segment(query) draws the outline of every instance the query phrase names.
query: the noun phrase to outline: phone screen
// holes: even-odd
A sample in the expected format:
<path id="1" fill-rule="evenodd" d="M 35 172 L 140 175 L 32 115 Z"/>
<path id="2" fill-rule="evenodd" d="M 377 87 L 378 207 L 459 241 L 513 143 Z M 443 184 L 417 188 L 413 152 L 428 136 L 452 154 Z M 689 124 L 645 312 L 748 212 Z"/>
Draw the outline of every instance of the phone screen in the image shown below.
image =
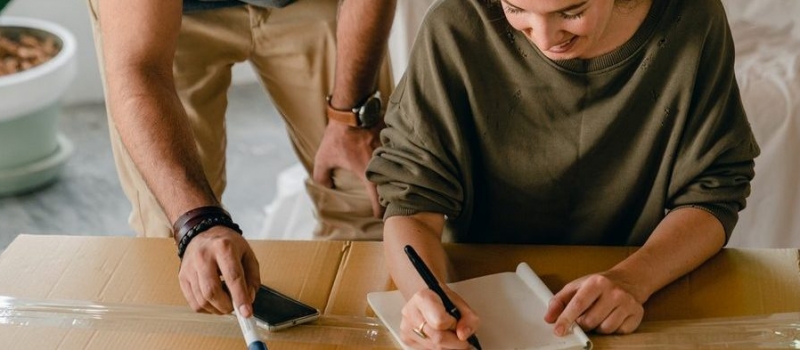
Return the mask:
<path id="1" fill-rule="evenodd" d="M 253 308 L 254 316 L 261 321 L 267 324 L 268 329 L 272 330 L 284 328 L 294 325 L 314 320 L 319 316 L 319 311 L 312 307 L 282 294 L 268 287 L 262 285 L 257 292 Z"/>

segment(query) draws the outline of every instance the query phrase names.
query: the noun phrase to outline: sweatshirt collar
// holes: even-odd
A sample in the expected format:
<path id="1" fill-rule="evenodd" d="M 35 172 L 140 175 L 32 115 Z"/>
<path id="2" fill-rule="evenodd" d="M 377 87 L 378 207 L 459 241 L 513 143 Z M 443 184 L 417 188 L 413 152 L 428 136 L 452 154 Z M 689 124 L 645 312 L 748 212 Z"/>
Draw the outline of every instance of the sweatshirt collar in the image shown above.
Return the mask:
<path id="1" fill-rule="evenodd" d="M 582 59 L 552 60 L 548 58 L 533 44 L 529 42 L 539 56 L 556 65 L 561 68 L 577 73 L 587 73 L 602 70 L 613 66 L 620 63 L 632 55 L 642 47 L 650 39 L 654 32 L 668 2 L 668 0 L 654 0 L 645 19 L 631 38 L 621 46 L 613 51 L 591 59 Z"/>

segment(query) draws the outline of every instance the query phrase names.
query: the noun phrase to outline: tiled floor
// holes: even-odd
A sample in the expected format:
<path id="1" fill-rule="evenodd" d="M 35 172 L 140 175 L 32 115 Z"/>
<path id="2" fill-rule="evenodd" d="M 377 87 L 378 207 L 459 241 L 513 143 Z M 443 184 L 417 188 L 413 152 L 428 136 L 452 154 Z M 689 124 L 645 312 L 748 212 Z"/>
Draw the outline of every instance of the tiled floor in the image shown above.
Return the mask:
<path id="1" fill-rule="evenodd" d="M 66 107 L 61 118 L 61 131 L 75 146 L 75 151 L 57 182 L 32 193 L 16 196 L 0 198 L 0 250 L 4 249 L 19 233 L 86 235 L 134 235 L 126 221 L 130 206 L 119 185 L 109 144 L 105 107 L 102 103 Z M 296 162 L 281 119 L 257 83 L 233 87 L 229 93 L 228 122 L 228 188 L 222 200 L 245 232 L 259 232 L 264 218 L 264 206 L 274 198 L 276 176 L 280 171 Z"/>

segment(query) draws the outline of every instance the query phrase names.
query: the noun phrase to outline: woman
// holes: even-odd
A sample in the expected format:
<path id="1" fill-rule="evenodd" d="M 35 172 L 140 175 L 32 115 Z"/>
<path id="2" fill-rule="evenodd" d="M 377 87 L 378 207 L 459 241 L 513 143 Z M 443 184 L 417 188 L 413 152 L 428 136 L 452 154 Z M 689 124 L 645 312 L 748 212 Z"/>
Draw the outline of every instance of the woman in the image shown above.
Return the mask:
<path id="1" fill-rule="evenodd" d="M 405 244 L 413 245 L 441 281 L 447 280 L 446 257 L 441 245 L 443 228 L 450 227 L 455 242 L 536 244 L 631 245 L 642 248 L 611 269 L 572 281 L 556 294 L 545 317 L 561 336 L 574 324 L 601 333 L 632 333 L 643 319 L 643 303 L 657 290 L 697 267 L 723 247 L 745 203 L 758 149 L 743 110 L 733 71 L 734 49 L 724 10 L 718 1 L 642 0 L 444 0 L 433 5 L 416 41 L 408 69 L 391 99 L 382 142 L 368 168 L 368 178 L 377 184 L 383 205 L 387 206 L 384 245 L 391 276 L 406 298 L 401 329 L 404 342 L 416 348 L 467 348 L 466 338 L 479 328 L 479 318 L 460 297 L 447 290 L 463 315 L 459 322 L 447 314 L 438 298 L 424 284 L 403 253 Z"/>

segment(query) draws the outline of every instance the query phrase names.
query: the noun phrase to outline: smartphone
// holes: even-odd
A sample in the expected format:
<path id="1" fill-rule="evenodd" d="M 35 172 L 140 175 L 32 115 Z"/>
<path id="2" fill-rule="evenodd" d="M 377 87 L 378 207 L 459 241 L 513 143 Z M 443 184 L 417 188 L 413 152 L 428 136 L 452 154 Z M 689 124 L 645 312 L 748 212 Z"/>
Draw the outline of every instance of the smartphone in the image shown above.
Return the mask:
<path id="1" fill-rule="evenodd" d="M 319 310 L 292 298 L 282 294 L 262 284 L 257 292 L 255 300 L 253 304 L 253 313 L 258 323 L 272 331 L 278 330 L 318 319 L 320 315 Z"/>

